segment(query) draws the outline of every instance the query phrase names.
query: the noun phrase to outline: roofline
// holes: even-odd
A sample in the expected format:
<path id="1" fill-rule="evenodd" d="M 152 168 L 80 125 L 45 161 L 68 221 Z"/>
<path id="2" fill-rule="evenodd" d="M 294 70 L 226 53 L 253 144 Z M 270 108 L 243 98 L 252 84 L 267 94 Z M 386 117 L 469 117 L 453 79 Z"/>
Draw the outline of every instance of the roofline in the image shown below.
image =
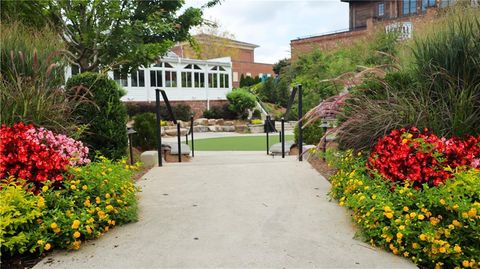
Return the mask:
<path id="1" fill-rule="evenodd" d="M 259 47 L 259 45 L 242 41 L 232 39 L 218 36 L 206 34 L 198 34 L 193 36 L 194 38 L 201 37 L 196 40 L 202 39 L 200 38 L 203 36 L 209 36 L 213 37 L 217 39 L 227 40 L 232 43 L 229 45 L 233 46 L 238 45 L 236 46 L 243 47 L 251 48 L 253 49 Z M 187 42 L 183 42 L 181 43 L 185 43 Z"/>

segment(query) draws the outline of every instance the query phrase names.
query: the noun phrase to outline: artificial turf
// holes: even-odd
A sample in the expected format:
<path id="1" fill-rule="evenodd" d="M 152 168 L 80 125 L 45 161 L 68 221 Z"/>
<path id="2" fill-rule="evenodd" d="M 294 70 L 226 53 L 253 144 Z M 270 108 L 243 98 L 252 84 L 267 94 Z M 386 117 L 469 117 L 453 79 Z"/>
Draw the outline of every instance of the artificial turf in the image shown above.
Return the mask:
<path id="1" fill-rule="evenodd" d="M 260 135 L 258 136 L 245 136 L 225 137 L 215 138 L 195 139 L 195 150 L 198 151 L 261 151 L 266 150 L 266 135 Z M 279 134 L 271 134 L 269 137 L 269 142 L 270 146 L 274 144 L 279 142 Z M 294 139 L 293 135 L 286 135 L 285 138 L 286 141 Z"/>

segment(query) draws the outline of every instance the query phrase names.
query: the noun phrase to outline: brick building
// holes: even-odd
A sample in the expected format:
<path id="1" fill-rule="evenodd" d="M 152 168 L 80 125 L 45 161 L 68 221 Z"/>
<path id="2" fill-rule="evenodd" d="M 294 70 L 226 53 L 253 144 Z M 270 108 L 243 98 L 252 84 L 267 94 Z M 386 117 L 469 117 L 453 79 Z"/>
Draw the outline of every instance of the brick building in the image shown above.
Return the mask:
<path id="1" fill-rule="evenodd" d="M 447 7 L 453 4 L 455 0 L 385 0 L 381 1 L 361 0 L 340 0 L 349 4 L 349 29 L 318 35 L 314 35 L 291 40 L 291 56 L 293 60 L 297 59 L 301 54 L 309 53 L 315 49 L 327 50 L 334 49 L 343 45 L 349 45 L 355 40 L 366 38 L 380 27 L 386 30 L 393 29 L 400 30 L 402 34 L 406 38 L 410 38 L 415 27 L 423 22 L 432 20 L 438 9 Z"/>
<path id="2" fill-rule="evenodd" d="M 230 57 L 232 61 L 232 87 L 239 87 L 239 84 L 241 75 L 254 77 L 258 76 L 261 77 L 265 76 L 266 77 L 273 76 L 273 64 L 259 63 L 255 62 L 254 51 L 258 46 L 254 44 L 244 42 L 231 39 L 204 34 L 194 36 L 199 48 L 199 51 L 194 50 L 188 42 L 179 43 L 171 50 L 182 58 L 203 59 L 210 59 L 222 57 Z"/>

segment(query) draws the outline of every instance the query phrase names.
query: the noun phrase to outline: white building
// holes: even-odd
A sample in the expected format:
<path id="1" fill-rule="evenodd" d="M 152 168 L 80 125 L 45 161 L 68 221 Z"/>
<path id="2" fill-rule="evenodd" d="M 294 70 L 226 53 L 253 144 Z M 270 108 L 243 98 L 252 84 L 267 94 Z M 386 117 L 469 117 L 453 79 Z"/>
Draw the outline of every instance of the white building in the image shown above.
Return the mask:
<path id="1" fill-rule="evenodd" d="M 210 101 L 215 100 L 226 100 L 226 96 L 232 89 L 232 63 L 230 57 L 221 58 L 206 60 L 200 60 L 181 58 L 171 51 L 156 64 L 152 64 L 149 68 L 141 68 L 129 74 L 122 74 L 116 70 L 108 72 L 108 75 L 123 87 L 128 92 L 121 100 L 128 102 L 155 102 L 155 89 L 159 88 L 165 90 L 170 101 L 205 101 L 207 110 L 210 108 Z M 75 66 L 72 68 L 68 68 L 66 76 L 67 78 L 78 73 L 79 69 Z"/>

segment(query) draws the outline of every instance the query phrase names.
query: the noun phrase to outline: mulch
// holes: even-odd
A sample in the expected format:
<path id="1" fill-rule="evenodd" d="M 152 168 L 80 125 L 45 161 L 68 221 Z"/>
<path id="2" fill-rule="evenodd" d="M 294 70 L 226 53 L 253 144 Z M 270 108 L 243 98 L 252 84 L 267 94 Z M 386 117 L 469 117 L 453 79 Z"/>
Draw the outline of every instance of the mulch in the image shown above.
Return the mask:
<path id="1" fill-rule="evenodd" d="M 336 168 L 333 167 L 328 165 L 328 164 L 319 157 L 316 157 L 312 156 L 308 161 L 312 166 L 315 169 L 323 176 L 328 180 L 330 181 L 329 178 L 336 172 Z"/>

